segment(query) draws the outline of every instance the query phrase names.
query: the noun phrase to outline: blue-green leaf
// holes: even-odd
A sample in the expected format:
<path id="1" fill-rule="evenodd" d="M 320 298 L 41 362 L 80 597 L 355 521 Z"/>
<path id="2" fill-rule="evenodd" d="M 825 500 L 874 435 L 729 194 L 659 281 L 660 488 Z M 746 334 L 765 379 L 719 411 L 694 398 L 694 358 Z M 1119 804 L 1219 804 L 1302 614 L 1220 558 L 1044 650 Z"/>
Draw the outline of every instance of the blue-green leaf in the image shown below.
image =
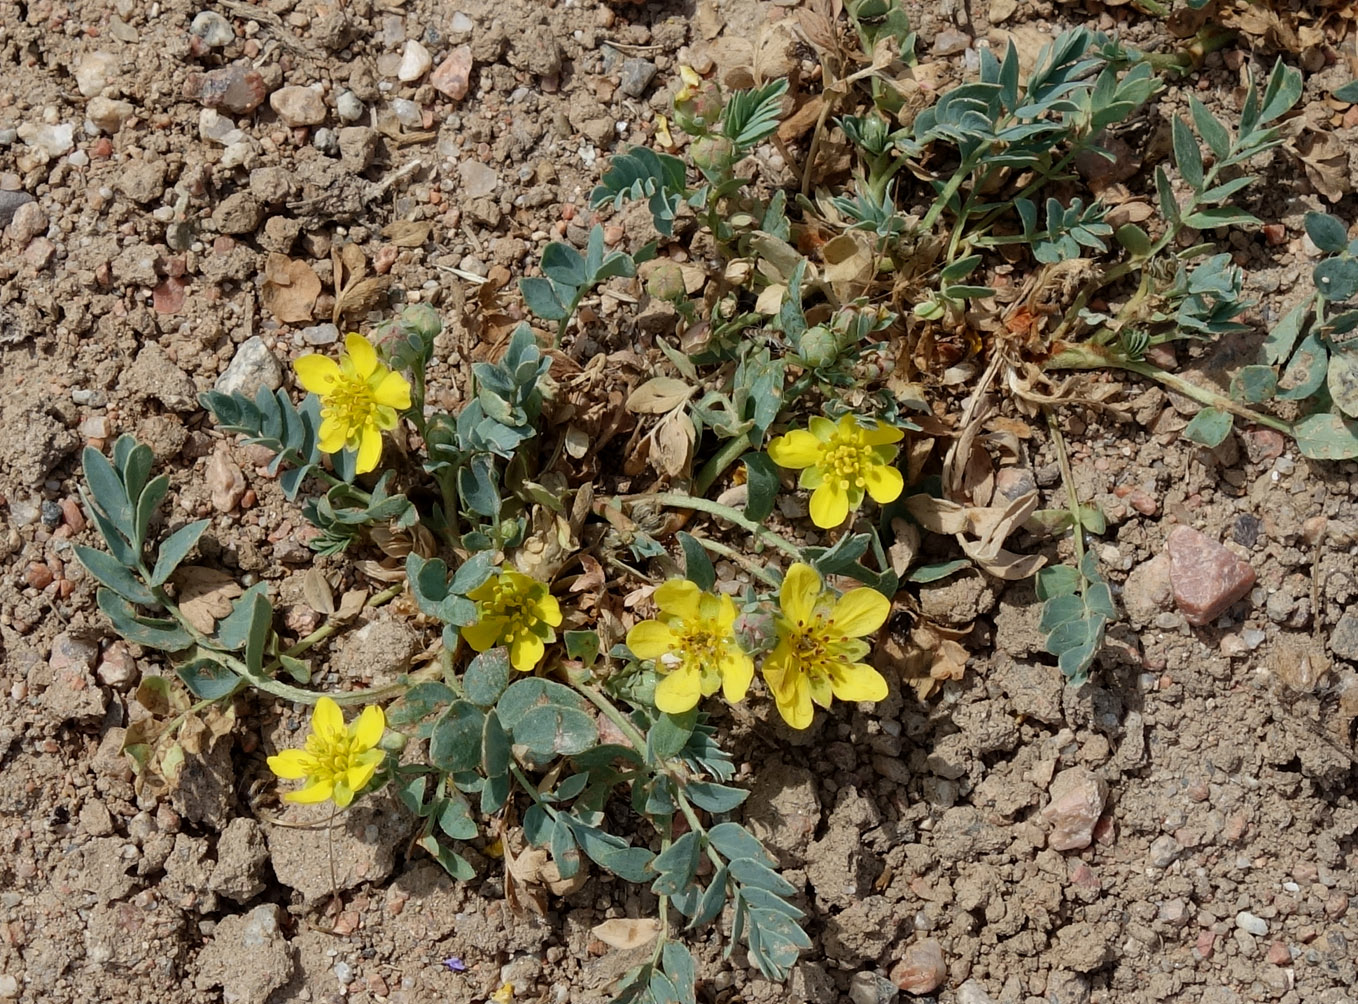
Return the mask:
<path id="1" fill-rule="evenodd" d="M 155 586 L 163 585 L 195 545 L 210 522 L 207 518 L 186 525 L 177 530 L 161 543 L 158 551 L 157 560 L 151 576 L 150 585 Z"/>

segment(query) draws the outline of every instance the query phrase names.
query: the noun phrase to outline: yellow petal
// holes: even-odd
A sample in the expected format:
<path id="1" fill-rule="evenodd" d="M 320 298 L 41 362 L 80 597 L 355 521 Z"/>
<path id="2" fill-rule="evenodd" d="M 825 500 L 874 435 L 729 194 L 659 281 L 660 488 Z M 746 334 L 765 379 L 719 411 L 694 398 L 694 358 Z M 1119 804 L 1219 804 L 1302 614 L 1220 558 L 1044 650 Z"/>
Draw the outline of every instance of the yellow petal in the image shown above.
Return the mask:
<path id="1" fill-rule="evenodd" d="M 280 778 L 290 780 L 296 780 L 307 776 L 315 768 L 315 758 L 310 754 L 298 749 L 288 749 L 267 758 L 267 763 L 271 771 Z"/>
<path id="2" fill-rule="evenodd" d="M 863 471 L 867 492 L 877 503 L 882 504 L 892 502 L 900 496 L 904 487 L 903 477 L 899 470 L 892 466 L 874 464 L 866 467 Z"/>
<path id="3" fill-rule="evenodd" d="M 732 651 L 722 660 L 720 668 L 722 679 L 723 695 L 728 702 L 737 703 L 744 699 L 753 678 L 754 670 L 753 660 L 744 652 Z"/>
<path id="4" fill-rule="evenodd" d="M 780 605 L 785 617 L 796 626 L 809 622 L 813 616 L 815 605 L 822 591 L 822 582 L 818 573 L 809 565 L 799 562 L 793 564 L 788 571 L 779 593 Z"/>
<path id="5" fill-rule="evenodd" d="M 319 803 L 331 798 L 335 787 L 331 780 L 320 780 L 298 791 L 283 794 L 283 800 L 296 803 L 309 804 Z"/>
<path id="6" fill-rule="evenodd" d="M 545 645 L 542 639 L 532 633 L 519 633 L 512 641 L 510 645 L 510 661 L 514 668 L 520 671 L 528 672 L 534 669 L 542 659 L 545 652 Z"/>
<path id="7" fill-rule="evenodd" d="M 372 778 L 376 770 L 376 764 L 358 764 L 349 768 L 344 778 L 350 790 L 354 792 L 362 791 Z"/>
<path id="8" fill-rule="evenodd" d="M 344 448 L 348 434 L 348 429 L 334 417 L 325 417 L 318 432 L 319 439 L 318 446 L 323 453 L 337 453 Z"/>
<path id="9" fill-rule="evenodd" d="M 313 732 L 324 742 L 335 742 L 345 735 L 345 726 L 342 712 L 336 702 L 328 696 L 322 696 L 315 706 L 311 720 Z"/>
<path id="10" fill-rule="evenodd" d="M 475 602 L 481 602 L 490 600 L 493 596 L 500 577 L 492 575 L 488 578 L 480 585 L 466 594 L 467 598 Z"/>
<path id="11" fill-rule="evenodd" d="M 856 638 L 872 634 L 884 624 L 890 612 L 891 603 L 883 594 L 872 588 L 862 587 L 853 589 L 840 598 L 833 608 L 831 615 L 836 631 L 844 635 Z"/>
<path id="12" fill-rule="evenodd" d="M 888 686 L 881 674 L 868 665 L 859 663 L 838 666 L 829 674 L 835 697 L 846 702 L 869 701 L 874 702 L 884 700 L 888 694 Z"/>
<path id="13" fill-rule="evenodd" d="M 798 480 L 799 487 L 809 490 L 819 488 L 824 482 L 825 475 L 824 469 L 818 466 L 812 466 L 801 471 Z"/>
<path id="14" fill-rule="evenodd" d="M 553 627 L 559 626 L 562 622 L 562 616 L 559 603 L 555 597 L 544 589 L 543 594 L 537 603 L 537 615 L 539 620 Z"/>
<path id="15" fill-rule="evenodd" d="M 659 710 L 668 714 L 681 714 L 693 708 L 698 702 L 701 692 L 701 679 L 696 667 L 683 666 L 663 677 L 657 684 L 654 697 L 656 706 Z"/>
<path id="16" fill-rule="evenodd" d="M 297 359 L 293 364 L 299 380 L 305 390 L 323 397 L 331 391 L 340 374 L 340 368 L 333 359 L 319 354 L 308 354 Z"/>
<path id="17" fill-rule="evenodd" d="M 781 716 L 788 725 L 795 729 L 805 729 L 810 725 L 814 715 L 814 709 L 804 673 L 794 671 L 787 675 L 782 688 L 774 690 L 775 703 Z"/>
<path id="18" fill-rule="evenodd" d="M 355 375 L 366 381 L 375 371 L 378 365 L 377 353 L 371 343 L 364 337 L 356 333 L 351 333 L 346 336 L 345 344 L 347 355 L 355 370 Z"/>
<path id="19" fill-rule="evenodd" d="M 865 445 L 876 446 L 898 442 L 903 438 L 904 434 L 902 430 L 896 427 L 878 422 L 874 427 L 862 427 L 861 440 Z"/>
<path id="20" fill-rule="evenodd" d="M 404 410 L 411 407 L 411 386 L 401 373 L 389 370 L 373 390 L 373 397 L 377 404 L 399 410 Z"/>
<path id="21" fill-rule="evenodd" d="M 832 529 L 841 525 L 848 515 L 850 507 L 848 495 L 841 481 L 836 479 L 824 483 L 813 492 L 810 500 L 809 511 L 814 525 L 824 529 Z"/>
<path id="22" fill-rule="evenodd" d="M 334 785 L 332 797 L 336 806 L 341 809 L 346 808 L 352 801 L 355 793 L 342 776 Z"/>
<path id="23" fill-rule="evenodd" d="M 810 419 L 808 426 L 810 433 L 823 443 L 828 443 L 835 434 L 836 430 L 835 423 L 821 416 L 817 416 Z"/>
<path id="24" fill-rule="evenodd" d="M 715 623 L 717 631 L 724 635 L 730 635 L 734 628 L 734 624 L 737 617 L 737 610 L 733 601 L 729 595 L 722 594 L 718 597 L 710 597 L 717 600 L 717 608 L 714 615 L 708 615 Z"/>
<path id="25" fill-rule="evenodd" d="M 791 469 L 799 469 L 811 467 L 821 460 L 824 449 L 823 443 L 809 431 L 801 430 L 793 430 L 770 441 L 767 451 L 771 459 L 780 466 Z"/>
<path id="26" fill-rule="evenodd" d="M 379 405 L 374 408 L 372 414 L 374 423 L 379 430 L 388 431 L 395 428 L 400 420 L 394 408 Z"/>
<path id="27" fill-rule="evenodd" d="M 807 690 L 813 703 L 827 709 L 831 707 L 833 696 L 833 690 L 829 679 L 822 675 L 818 674 L 807 678 Z"/>
<path id="28" fill-rule="evenodd" d="M 358 752 L 374 747 L 381 740 L 385 727 L 385 720 L 382 708 L 375 706 L 365 707 L 353 726 L 354 743 Z M 357 784 L 354 789 L 361 788 Z"/>
<path id="29" fill-rule="evenodd" d="M 627 647 L 640 659 L 655 659 L 675 649 L 677 642 L 676 636 L 670 627 L 656 620 L 646 620 L 638 623 L 629 630 L 626 640 Z"/>
<path id="30" fill-rule="evenodd" d="M 674 578 L 668 580 L 656 589 L 653 597 L 656 604 L 664 614 L 686 622 L 696 621 L 701 615 L 701 604 L 703 593 L 697 585 L 688 579 Z"/>
<path id="31" fill-rule="evenodd" d="M 365 473 L 375 469 L 381 457 L 382 447 L 382 436 L 380 431 L 373 426 L 365 426 L 362 432 L 355 469 L 356 473 Z"/>
<path id="32" fill-rule="evenodd" d="M 476 623 L 461 628 L 461 634 L 474 651 L 484 652 L 500 644 L 506 624 L 505 618 L 496 617 L 484 618 Z"/>

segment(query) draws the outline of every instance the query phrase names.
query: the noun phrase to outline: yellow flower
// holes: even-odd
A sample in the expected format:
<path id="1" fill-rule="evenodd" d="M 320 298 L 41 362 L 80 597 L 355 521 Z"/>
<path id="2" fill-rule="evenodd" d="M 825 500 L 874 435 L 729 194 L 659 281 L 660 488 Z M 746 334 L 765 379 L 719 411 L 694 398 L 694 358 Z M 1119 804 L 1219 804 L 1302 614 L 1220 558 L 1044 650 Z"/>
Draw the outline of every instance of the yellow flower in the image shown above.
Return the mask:
<path id="1" fill-rule="evenodd" d="M 280 778 L 290 780 L 305 779 L 307 783 L 301 790 L 286 793 L 283 800 L 301 803 L 317 803 L 331 799 L 339 809 L 348 806 L 356 794 L 368 785 L 385 754 L 376 747 L 386 729 L 383 711 L 377 706 L 366 707 L 354 722 L 346 727 L 340 707 L 328 696 L 318 700 L 312 716 L 312 733 L 307 737 L 305 749 L 289 749 L 267 759 L 271 771 Z"/>
<path id="2" fill-rule="evenodd" d="M 676 94 L 674 100 L 679 103 L 693 98 L 702 84 L 702 77 L 692 67 L 682 63 L 679 67 L 679 74 L 683 85 Z"/>
<path id="3" fill-rule="evenodd" d="M 827 529 L 839 526 L 851 511 L 861 507 L 865 492 L 881 505 L 900 497 L 904 484 L 902 475 L 892 464 L 898 451 L 894 444 L 904 436 L 900 429 L 886 424 L 865 424 L 852 415 L 845 415 L 836 423 L 822 417 L 811 418 L 808 430 L 795 430 L 771 440 L 768 447 L 768 455 L 782 467 L 802 470 L 798 485 L 813 491 L 810 501 L 810 515 L 815 525 Z"/>
<path id="4" fill-rule="evenodd" d="M 563 622 L 559 604 L 544 584 L 522 573 L 505 568 L 496 576 L 468 594 L 468 598 L 478 605 L 478 622 L 461 629 L 462 636 L 475 651 L 483 652 L 500 645 L 508 645 L 513 668 L 525 672 L 533 670 L 543 657 L 546 644 L 555 641 L 555 628 Z"/>
<path id="5" fill-rule="evenodd" d="M 632 627 L 627 636 L 627 645 L 638 658 L 654 660 L 657 671 L 664 674 L 655 691 L 655 704 L 660 711 L 678 715 L 693 708 L 701 696 L 710 696 L 720 688 L 732 704 L 743 699 L 755 672 L 750 656 L 740 649 L 733 632 L 737 612 L 731 597 L 704 592 L 694 583 L 684 579 L 671 579 L 658 588 L 653 596 L 661 614 L 655 619 L 643 621 Z"/>
<path id="6" fill-rule="evenodd" d="M 836 600 L 833 593 L 824 590 L 820 575 L 808 565 L 798 562 L 790 568 L 779 592 L 780 609 L 775 622 L 777 642 L 761 669 L 782 717 L 793 728 L 804 729 L 813 721 L 813 703 L 828 709 L 833 697 L 843 701 L 880 701 L 888 695 L 887 683 L 876 670 L 861 661 L 871 648 L 863 638 L 876 632 L 886 621 L 891 603 L 881 593 L 867 587 L 853 589 Z"/>
<path id="7" fill-rule="evenodd" d="M 346 448 L 357 452 L 356 472 L 363 473 L 373 470 L 378 464 L 382 447 L 381 433 L 396 426 L 399 412 L 411 406 L 411 386 L 401 374 L 390 370 L 380 362 L 373 345 L 360 335 L 351 332 L 345 339 L 346 350 L 338 363 L 326 356 L 311 353 L 296 360 L 294 367 L 304 388 L 320 397 L 322 422 L 319 432 L 319 447 L 325 453 L 335 453 Z"/>

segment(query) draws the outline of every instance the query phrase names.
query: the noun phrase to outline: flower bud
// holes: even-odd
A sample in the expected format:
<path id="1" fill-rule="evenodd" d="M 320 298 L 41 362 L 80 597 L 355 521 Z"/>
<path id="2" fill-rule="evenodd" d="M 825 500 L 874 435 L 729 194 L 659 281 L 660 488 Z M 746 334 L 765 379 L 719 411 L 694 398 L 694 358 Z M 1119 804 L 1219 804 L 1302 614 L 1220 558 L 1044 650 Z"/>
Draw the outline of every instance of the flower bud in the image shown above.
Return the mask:
<path id="1" fill-rule="evenodd" d="M 687 85 L 674 96 L 674 117 L 677 125 L 691 135 L 706 134 L 720 121 L 724 108 L 724 102 L 719 85 L 714 81 L 699 82 Z"/>
<path id="2" fill-rule="evenodd" d="M 824 325 L 817 325 L 810 328 L 802 335 L 799 345 L 799 355 L 809 367 L 817 369 L 832 365 L 838 358 L 840 350 L 839 341 L 834 332 Z"/>
<path id="3" fill-rule="evenodd" d="M 397 753 L 401 752 L 406 746 L 408 739 L 404 733 L 389 729 L 384 732 L 382 737 L 378 744 L 380 748 L 388 752 Z"/>
<path id="4" fill-rule="evenodd" d="M 728 137 L 713 135 L 705 135 L 696 140 L 691 146 L 691 158 L 697 168 L 707 174 L 720 173 L 729 168 L 735 157 L 735 145 Z"/>
<path id="5" fill-rule="evenodd" d="M 678 300 L 686 295 L 686 289 L 681 268 L 676 263 L 665 263 L 660 265 L 651 273 L 646 285 L 647 293 L 655 299 L 671 302 Z"/>
<path id="6" fill-rule="evenodd" d="M 777 639 L 772 615 L 762 610 L 743 613 L 737 617 L 734 626 L 735 636 L 741 648 L 750 655 L 756 655 L 773 649 Z"/>
<path id="7" fill-rule="evenodd" d="M 441 318 L 437 311 L 430 305 L 421 303 L 408 306 L 402 311 L 401 318 L 402 324 L 426 341 L 430 341 L 440 333 L 443 327 Z"/>

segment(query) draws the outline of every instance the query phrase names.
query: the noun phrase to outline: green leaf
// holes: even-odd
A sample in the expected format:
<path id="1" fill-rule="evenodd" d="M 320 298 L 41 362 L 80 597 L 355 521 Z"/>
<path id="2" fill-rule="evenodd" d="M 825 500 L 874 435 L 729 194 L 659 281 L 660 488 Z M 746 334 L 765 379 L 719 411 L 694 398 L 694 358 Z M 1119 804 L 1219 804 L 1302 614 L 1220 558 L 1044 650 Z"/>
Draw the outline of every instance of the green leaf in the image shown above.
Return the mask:
<path id="1" fill-rule="evenodd" d="M 563 638 L 568 658 L 581 660 L 586 665 L 591 665 L 597 658 L 600 651 L 600 645 L 598 633 L 594 630 L 569 630 L 563 632 Z"/>
<path id="2" fill-rule="evenodd" d="M 650 866 L 654 856 L 649 849 L 641 847 L 620 847 L 597 851 L 590 856 L 602 867 L 628 882 L 643 884 L 650 880 L 652 874 Z"/>
<path id="3" fill-rule="evenodd" d="M 1128 223 L 1120 227 L 1115 234 L 1116 241 L 1131 254 L 1137 257 L 1144 257 L 1150 253 L 1152 246 L 1150 238 L 1146 231 L 1135 224 Z"/>
<path id="4" fill-rule="evenodd" d="M 672 235 L 676 212 L 687 194 L 685 179 L 686 165 L 680 158 L 667 154 L 659 154 L 645 147 L 634 147 L 613 157 L 599 184 L 591 193 L 590 202 L 596 208 L 611 201 L 619 209 L 626 198 L 648 198 L 653 224 L 658 232 L 667 237 Z"/>
<path id="5" fill-rule="evenodd" d="M 511 666 L 507 649 L 502 646 L 477 655 L 465 670 L 462 683 L 467 699 L 480 707 L 489 708 L 496 704 L 509 685 Z"/>
<path id="6" fill-rule="evenodd" d="M 82 564 L 98 582 L 113 590 L 130 602 L 149 607 L 159 607 L 159 601 L 129 570 L 109 553 L 80 545 L 74 545 L 73 549 Z"/>
<path id="7" fill-rule="evenodd" d="M 742 825 L 734 822 L 722 822 L 710 828 L 708 834 L 710 843 L 727 859 L 748 858 L 766 862 L 771 861 L 761 842 Z"/>
<path id="8" fill-rule="evenodd" d="M 503 728 L 496 713 L 492 710 L 486 714 L 482 738 L 482 768 L 487 777 L 493 778 L 507 774 L 512 760 L 510 738 Z"/>
<path id="9" fill-rule="evenodd" d="M 555 283 L 563 286 L 578 287 L 586 285 L 590 278 L 586 270 L 585 258 L 572 246 L 559 242 L 550 242 L 544 250 L 541 259 L 541 267 L 544 274 Z M 602 236 L 602 225 L 596 227 Z"/>
<path id="10" fill-rule="evenodd" d="M 1329 357 L 1328 350 L 1314 330 L 1303 339 L 1279 381 L 1278 398 L 1284 400 L 1302 400 L 1314 394 L 1325 382 Z"/>
<path id="11" fill-rule="evenodd" d="M 971 566 L 971 562 L 966 559 L 957 559 L 949 561 L 929 564 L 915 567 L 906 577 L 907 581 L 924 584 L 938 581 Z"/>
<path id="12" fill-rule="evenodd" d="M 1358 422 L 1332 413 L 1320 413 L 1303 418 L 1293 426 L 1293 432 L 1299 451 L 1308 458 L 1322 460 L 1345 460 L 1358 458 Z"/>
<path id="13" fill-rule="evenodd" d="M 1338 88 L 1333 92 L 1333 96 L 1340 101 L 1346 101 L 1352 103 L 1358 103 L 1358 79 Z"/>
<path id="14" fill-rule="evenodd" d="M 571 755 L 585 751 L 598 742 L 597 726 L 590 714 L 576 708 L 552 704 L 531 707 L 514 726 L 511 731 L 515 741 L 522 744 L 538 756 Z"/>
<path id="15" fill-rule="evenodd" d="M 1277 377 L 1272 367 L 1264 365 L 1250 365 L 1242 368 L 1231 380 L 1230 393 L 1233 398 L 1242 402 L 1255 404 L 1270 400 L 1277 392 Z"/>
<path id="16" fill-rule="evenodd" d="M 647 751 L 650 762 L 655 763 L 678 756 L 687 743 L 695 727 L 699 713 L 696 707 L 689 711 L 676 715 L 664 713 L 659 714 L 647 733 Z"/>
<path id="17" fill-rule="evenodd" d="M 228 667 L 210 658 L 204 657 L 175 666 L 175 671 L 177 675 L 194 696 L 201 700 L 218 700 L 234 692 L 244 681 Z"/>
<path id="18" fill-rule="evenodd" d="M 1217 207 L 1204 209 L 1191 213 L 1183 218 L 1183 223 L 1187 226 L 1202 230 L 1235 225 L 1259 224 L 1261 220 L 1249 213 L 1230 207 Z"/>
<path id="19" fill-rule="evenodd" d="M 685 946 L 675 941 L 666 941 L 662 951 L 662 963 L 665 971 L 675 987 L 677 994 L 674 1004 L 696 1004 L 695 990 L 696 970 L 694 959 Z"/>
<path id="20" fill-rule="evenodd" d="M 210 523 L 207 518 L 186 525 L 175 531 L 160 544 L 157 559 L 150 581 L 151 586 L 162 586 L 195 545 Z"/>
<path id="21" fill-rule="evenodd" d="M 696 831 L 688 831 L 677 839 L 651 861 L 650 868 L 659 875 L 652 884 L 650 889 L 657 895 L 672 896 L 687 888 L 695 877 L 703 846 Z"/>
<path id="22" fill-rule="evenodd" d="M 1358 351 L 1336 349 L 1330 356 L 1327 381 L 1330 396 L 1342 412 L 1351 417 L 1358 417 Z"/>
<path id="23" fill-rule="evenodd" d="M 785 77 L 768 82 L 758 89 L 736 91 L 730 95 L 723 113 L 722 128 L 725 135 L 743 152 L 749 150 L 776 130 L 781 113 L 781 98 L 787 92 L 788 82 Z"/>
<path id="24" fill-rule="evenodd" d="M 705 591 L 710 591 L 715 583 L 715 571 L 709 556 L 701 544 L 691 535 L 681 530 L 677 536 L 684 555 L 686 578 Z"/>
<path id="25" fill-rule="evenodd" d="M 1184 180 L 1195 192 L 1200 192 L 1203 188 L 1204 175 L 1201 154 L 1196 138 L 1183 120 L 1176 116 L 1172 123 L 1173 145 L 1175 161 Z"/>
<path id="26" fill-rule="evenodd" d="M 689 781 L 682 790 L 694 804 L 708 812 L 717 813 L 728 813 L 744 802 L 749 795 L 749 791 L 706 781 Z"/>
<path id="27" fill-rule="evenodd" d="M 86 447 L 81 455 L 85 479 L 95 503 L 102 510 L 114 527 L 129 541 L 135 541 L 135 529 L 134 512 L 121 478 L 104 455 L 91 447 Z"/>
<path id="28" fill-rule="evenodd" d="M 1278 365 L 1290 355 L 1302 328 L 1302 323 L 1310 306 L 1309 300 L 1305 300 L 1293 307 L 1284 315 L 1269 333 L 1261 348 L 1261 355 L 1265 363 L 1271 365 Z"/>
<path id="29" fill-rule="evenodd" d="M 525 715 L 534 707 L 552 705 L 587 712 L 588 708 L 583 698 L 568 686 L 538 677 L 531 677 L 513 682 L 498 700 L 496 709 L 502 724 L 512 734 Z"/>
<path id="30" fill-rule="evenodd" d="M 1218 159 L 1226 157 L 1231 150 L 1231 135 L 1225 125 L 1215 118 L 1196 96 L 1189 95 L 1190 108 L 1195 125 L 1210 149 Z"/>
<path id="31" fill-rule="evenodd" d="M 135 537 L 133 542 L 139 549 L 145 541 L 150 522 L 157 508 L 167 492 L 169 485 L 168 475 L 160 475 L 149 482 L 141 492 L 135 507 Z"/>
<path id="32" fill-rule="evenodd" d="M 193 643 L 193 639 L 185 629 L 173 620 L 139 617 L 127 602 L 111 589 L 101 588 L 97 591 L 97 603 L 101 611 L 108 617 L 117 633 L 129 641 L 165 651 L 174 652 L 189 648 Z"/>
<path id="33" fill-rule="evenodd" d="M 302 660 L 281 652 L 277 657 L 281 668 L 296 682 L 300 684 L 310 683 L 311 675 L 310 665 Z"/>
<path id="34" fill-rule="evenodd" d="M 412 686 L 386 714 L 387 722 L 394 727 L 401 727 L 423 720 L 435 712 L 439 706 L 453 702 L 456 696 L 450 688 L 441 682 L 433 681 L 425 681 Z"/>
<path id="35" fill-rule="evenodd" d="M 568 306 L 563 300 L 558 289 L 549 279 L 540 277 L 524 277 L 519 280 L 520 291 L 529 310 L 536 316 L 545 320 L 558 321 L 565 319 L 569 313 Z"/>
<path id="36" fill-rule="evenodd" d="M 1230 433 L 1233 426 L 1234 416 L 1229 412 L 1215 408 L 1207 407 L 1199 411 L 1183 430 L 1182 434 L 1184 438 L 1209 448 L 1213 448 L 1221 444 Z"/>
<path id="37" fill-rule="evenodd" d="M 1313 280 L 1318 291 L 1330 302 L 1340 302 L 1348 300 L 1358 294 L 1358 259 L 1343 257 L 1332 257 L 1321 262 L 1313 269 Z"/>
<path id="38" fill-rule="evenodd" d="M 468 881 L 476 877 L 476 873 L 474 869 L 464 858 L 441 843 L 435 835 L 429 834 L 419 838 L 418 845 L 431 854 L 452 878 L 459 881 Z"/>
<path id="39" fill-rule="evenodd" d="M 796 889 L 767 865 L 753 858 L 734 858 L 729 861 L 728 866 L 731 875 L 738 883 L 765 890 L 780 896 L 795 895 Z"/>
<path id="40" fill-rule="evenodd" d="M 441 770 L 448 772 L 472 770 L 479 766 L 482 758 L 481 742 L 486 712 L 466 701 L 454 701 L 435 725 L 431 735 L 429 755 L 431 764 Z"/>
<path id="41" fill-rule="evenodd" d="M 398 802 L 415 816 L 420 817 L 424 816 L 426 812 L 424 802 L 428 780 L 428 776 L 422 774 L 401 782 L 394 784 L 394 789 Z"/>
<path id="42" fill-rule="evenodd" d="M 1177 222 L 1180 217 L 1180 210 L 1167 176 L 1163 168 L 1157 165 L 1155 172 L 1155 179 L 1158 197 L 1162 214 L 1171 222 Z"/>
<path id="43" fill-rule="evenodd" d="M 478 832 L 477 826 L 471 815 L 470 804 L 462 793 L 454 790 L 444 802 L 437 816 L 438 825 L 446 835 L 453 839 L 466 841 L 475 838 Z"/>
<path id="44" fill-rule="evenodd" d="M 780 486 L 778 470 L 770 457 L 765 453 L 746 453 L 742 458 L 746 468 L 747 500 L 744 512 L 745 517 L 754 522 L 763 522 L 772 514 Z"/>
<path id="45" fill-rule="evenodd" d="M 1304 219 L 1305 230 L 1313 243 L 1322 251 L 1329 253 L 1338 253 L 1344 251 L 1348 244 L 1347 228 L 1341 220 L 1328 214 L 1316 212 L 1308 212 Z"/>

